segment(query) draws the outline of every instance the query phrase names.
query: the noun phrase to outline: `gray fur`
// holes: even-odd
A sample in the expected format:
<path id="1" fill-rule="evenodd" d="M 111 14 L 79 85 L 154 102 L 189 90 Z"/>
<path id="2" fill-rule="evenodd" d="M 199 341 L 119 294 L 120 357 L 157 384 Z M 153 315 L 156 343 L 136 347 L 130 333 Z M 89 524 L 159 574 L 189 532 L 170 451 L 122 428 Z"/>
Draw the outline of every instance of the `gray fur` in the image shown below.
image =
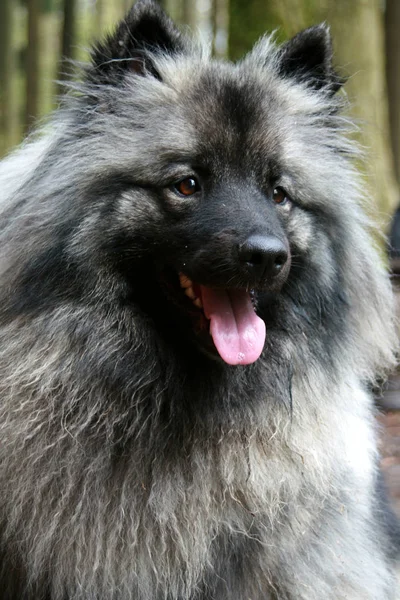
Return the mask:
<path id="1" fill-rule="evenodd" d="M 345 137 L 352 124 L 341 115 L 342 95 L 282 69 L 286 55 L 267 37 L 238 65 L 209 60 L 206 52 L 183 38 L 151 2 L 139 2 L 130 19 L 154 13 L 167 28 L 178 51 L 143 46 L 133 70 L 96 81 L 96 70 L 89 71 L 78 91 L 55 116 L 49 131 L 29 142 L 0 165 L 2 196 L 0 242 L 0 428 L 1 590 L 5 600 L 393 600 L 396 596 L 392 540 L 383 526 L 384 516 L 377 497 L 378 459 L 371 387 L 394 363 L 395 339 L 391 290 L 372 237 L 372 226 L 364 212 L 363 185 L 350 161 L 358 149 Z M 176 329 L 177 344 L 159 328 L 158 314 L 148 314 L 134 294 L 147 294 L 140 264 L 150 270 L 156 252 L 163 254 L 176 243 L 166 223 L 166 211 L 177 219 L 193 208 L 167 190 L 170 183 L 186 175 L 187 167 L 205 147 L 214 181 L 223 182 L 237 222 L 247 220 L 251 195 L 257 195 L 273 164 L 279 164 L 280 182 L 297 201 L 293 206 L 279 208 L 279 220 L 292 246 L 293 274 L 300 256 L 305 276 L 289 280 L 277 300 L 278 321 L 272 317 L 264 352 L 257 362 L 244 368 L 223 365 L 201 352 Z M 127 231 L 132 241 L 127 253 L 136 282 L 132 292 L 119 268 L 120 254 L 112 251 L 115 235 Z M 208 243 L 192 251 L 181 245 L 182 261 L 195 262 Z M 225 88 L 250 101 L 229 109 Z M 210 227 L 219 217 L 207 205 L 201 226 Z M 162 205 L 154 190 L 164 189 Z"/>

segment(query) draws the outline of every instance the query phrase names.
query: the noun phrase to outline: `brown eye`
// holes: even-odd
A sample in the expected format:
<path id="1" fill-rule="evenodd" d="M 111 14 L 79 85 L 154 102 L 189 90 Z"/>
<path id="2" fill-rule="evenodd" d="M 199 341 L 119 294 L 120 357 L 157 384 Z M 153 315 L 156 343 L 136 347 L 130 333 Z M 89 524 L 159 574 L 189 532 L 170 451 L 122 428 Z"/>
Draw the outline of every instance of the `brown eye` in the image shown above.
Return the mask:
<path id="1" fill-rule="evenodd" d="M 200 190 L 200 185 L 197 179 L 193 177 L 188 177 L 173 185 L 173 189 L 181 195 L 186 197 L 194 194 Z"/>
<path id="2" fill-rule="evenodd" d="M 286 193 L 284 189 L 280 187 L 278 187 L 273 190 L 273 199 L 276 204 L 280 204 L 281 205 L 287 202 L 288 198 Z"/>

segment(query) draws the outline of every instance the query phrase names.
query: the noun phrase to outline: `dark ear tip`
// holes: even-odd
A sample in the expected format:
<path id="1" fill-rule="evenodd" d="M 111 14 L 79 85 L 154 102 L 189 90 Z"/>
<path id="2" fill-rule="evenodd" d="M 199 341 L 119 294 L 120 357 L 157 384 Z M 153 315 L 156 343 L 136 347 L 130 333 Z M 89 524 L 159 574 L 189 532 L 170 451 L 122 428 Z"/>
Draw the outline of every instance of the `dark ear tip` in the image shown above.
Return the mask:
<path id="1" fill-rule="evenodd" d="M 181 33 L 164 11 L 160 4 L 154 0 L 138 0 L 127 13 L 117 26 L 113 33 L 104 40 L 94 45 L 92 52 L 92 68 L 88 70 L 88 79 L 100 83 L 107 83 L 118 84 L 129 71 L 140 75 L 150 73 L 157 77 L 159 76 L 154 66 L 152 56 L 159 53 L 174 54 L 184 51 L 186 42 Z"/>
<path id="2" fill-rule="evenodd" d="M 330 26 L 327 22 L 323 21 L 323 22 L 311 26 L 307 28 L 300 33 L 311 32 L 313 32 L 321 37 L 328 38 L 326 37 L 330 38 L 331 36 L 330 30 Z"/>
<path id="3" fill-rule="evenodd" d="M 342 87 L 343 81 L 336 73 L 332 65 L 333 52 L 332 41 L 329 25 L 323 22 L 317 25 L 312 26 L 300 32 L 282 46 L 280 50 L 280 59 L 279 70 L 281 74 L 301 81 L 310 87 L 316 89 L 322 89 L 332 94 L 332 95 Z"/>
<path id="4" fill-rule="evenodd" d="M 305 30 L 312 30 L 319 33 L 320 35 L 330 39 L 331 38 L 330 25 L 326 22 L 324 21 L 320 23 L 312 26 Z"/>
<path id="5" fill-rule="evenodd" d="M 316 35 L 320 39 L 323 44 L 325 44 L 325 47 L 330 49 L 332 53 L 332 38 L 330 26 L 327 23 L 323 22 L 313 27 Z"/>
<path id="6" fill-rule="evenodd" d="M 327 23 L 323 22 L 322 23 L 315 25 L 309 27 L 301 31 L 294 36 L 291 41 L 301 43 L 306 43 L 309 45 L 320 45 L 328 49 L 332 50 L 332 38 L 331 34 L 330 27 Z"/>
<path id="7" fill-rule="evenodd" d="M 142 11 L 147 13 L 152 12 L 156 14 L 165 14 L 165 12 L 161 5 L 155 0 L 136 0 L 127 13 L 128 16 L 132 14 L 136 17 L 141 15 Z"/>
<path id="8" fill-rule="evenodd" d="M 142 9 L 147 9 L 153 7 L 162 10 L 161 6 L 157 0 L 136 0 L 132 5 L 131 9 L 129 10 L 139 9 L 144 8 Z"/>

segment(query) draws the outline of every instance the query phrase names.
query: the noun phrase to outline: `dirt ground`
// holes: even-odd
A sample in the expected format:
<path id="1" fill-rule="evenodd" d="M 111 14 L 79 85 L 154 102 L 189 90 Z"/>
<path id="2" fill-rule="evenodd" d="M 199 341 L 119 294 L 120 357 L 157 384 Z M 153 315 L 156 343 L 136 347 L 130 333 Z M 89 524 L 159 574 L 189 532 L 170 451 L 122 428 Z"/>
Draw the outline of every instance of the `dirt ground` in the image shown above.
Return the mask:
<path id="1" fill-rule="evenodd" d="M 381 425 L 381 462 L 385 478 L 395 511 L 400 518 L 400 374 L 395 374 L 390 380 L 382 399 L 378 401 L 382 409 L 378 418 Z"/>

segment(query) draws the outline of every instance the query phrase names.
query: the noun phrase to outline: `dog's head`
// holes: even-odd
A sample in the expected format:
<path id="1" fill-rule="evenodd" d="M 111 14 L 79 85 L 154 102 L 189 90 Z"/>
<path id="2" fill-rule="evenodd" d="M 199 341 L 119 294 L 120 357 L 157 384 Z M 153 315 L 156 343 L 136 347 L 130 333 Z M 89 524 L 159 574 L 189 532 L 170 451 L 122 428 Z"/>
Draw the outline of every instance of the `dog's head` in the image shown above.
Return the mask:
<path id="1" fill-rule="evenodd" d="M 57 136 L 57 159 L 64 200 L 73 196 L 77 221 L 68 221 L 67 243 L 68 267 L 78 264 L 77 286 L 97 284 L 103 274 L 110 290 L 119 290 L 145 313 L 169 326 L 169 336 L 186 337 L 230 364 L 248 364 L 257 360 L 263 349 L 267 333 L 276 329 L 302 336 L 302 328 L 313 327 L 313 339 L 326 335 L 332 344 L 339 334 L 341 345 L 349 325 L 346 315 L 352 305 L 366 318 L 376 301 L 380 278 L 377 271 L 359 204 L 358 183 L 348 157 L 354 149 L 343 134 L 349 123 L 339 115 L 343 97 L 337 92 L 342 84 L 332 67 L 332 52 L 329 32 L 325 24 L 309 28 L 278 48 L 268 37 L 261 40 L 249 55 L 237 64 L 210 60 L 206 52 L 184 37 L 153 0 L 139 0 L 111 37 L 95 47 L 81 90 L 62 114 L 61 136 Z M 70 165 L 72 151 L 74 165 L 66 175 L 63 165 Z"/>
<path id="2" fill-rule="evenodd" d="M 229 364 L 249 364 L 259 357 L 265 342 L 265 322 L 255 311 L 260 293 L 279 294 L 290 279 L 291 263 L 300 264 L 300 253 L 310 253 L 320 233 L 314 232 L 310 204 L 322 205 L 325 199 L 315 187 L 322 184 L 326 192 L 332 155 L 342 149 L 329 147 L 335 135 L 322 136 L 321 131 L 328 128 L 335 104 L 332 100 L 340 81 L 332 69 L 330 37 L 326 26 L 311 27 L 277 50 L 268 39 L 262 40 L 252 53 L 237 65 L 210 61 L 184 38 L 155 3 L 143 0 L 137 3 L 113 36 L 95 48 L 91 67 L 87 74 L 94 108 L 92 118 L 107 137 L 102 152 L 115 156 L 112 176 L 123 186 L 108 214 L 109 227 L 103 246 L 110 256 L 118 247 L 117 260 L 134 287 L 138 266 L 146 269 L 148 277 L 158 279 L 165 294 L 164 301 L 174 304 L 184 316 L 189 315 L 192 328 L 203 333 L 209 327 L 218 354 Z M 103 156 L 108 166 L 106 177 L 109 186 L 110 158 Z M 310 178 L 304 183 L 304 162 Z M 330 254 L 324 260 L 329 266 Z"/>

